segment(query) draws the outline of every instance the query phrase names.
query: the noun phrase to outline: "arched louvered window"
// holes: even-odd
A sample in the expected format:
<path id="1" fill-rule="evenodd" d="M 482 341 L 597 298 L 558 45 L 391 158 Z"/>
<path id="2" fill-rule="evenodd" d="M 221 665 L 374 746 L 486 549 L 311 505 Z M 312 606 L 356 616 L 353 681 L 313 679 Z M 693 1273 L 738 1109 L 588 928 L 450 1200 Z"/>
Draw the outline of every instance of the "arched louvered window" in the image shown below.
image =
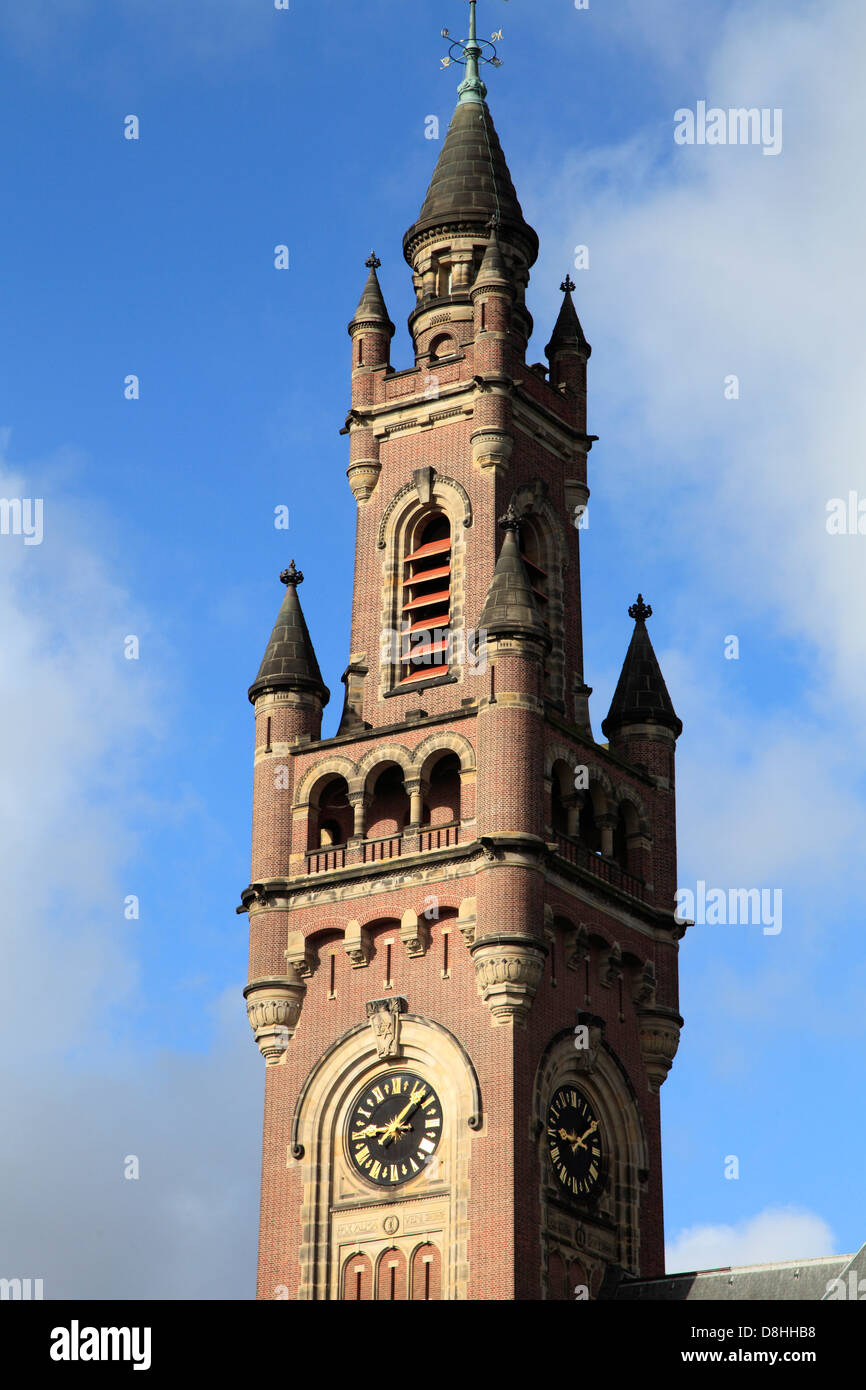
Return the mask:
<path id="1" fill-rule="evenodd" d="M 549 603 L 550 599 L 548 571 L 542 566 L 543 550 L 542 539 L 535 525 L 530 521 L 525 521 L 521 528 L 520 539 L 522 557 L 528 573 L 532 590 L 546 628 L 550 632 Z M 547 662 L 545 662 L 545 693 L 550 694 L 550 674 Z"/>
<path id="2" fill-rule="evenodd" d="M 404 636 L 400 664 L 400 684 L 406 684 L 446 674 L 449 669 L 449 653 L 451 593 L 451 532 L 448 517 L 437 511 L 416 531 L 412 551 L 403 560 L 402 599 L 402 616 Z"/>

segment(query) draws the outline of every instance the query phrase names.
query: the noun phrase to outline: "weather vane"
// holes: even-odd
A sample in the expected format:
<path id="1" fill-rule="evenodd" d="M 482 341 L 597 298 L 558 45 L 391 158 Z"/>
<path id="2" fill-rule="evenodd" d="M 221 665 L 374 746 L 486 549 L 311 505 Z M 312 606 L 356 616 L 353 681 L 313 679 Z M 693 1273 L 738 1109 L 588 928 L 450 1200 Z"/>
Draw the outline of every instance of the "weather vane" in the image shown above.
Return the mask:
<path id="1" fill-rule="evenodd" d="M 443 70 L 457 63 L 466 67 L 466 75 L 458 89 L 461 102 L 482 102 L 487 94 L 487 89 L 479 74 L 480 65 L 486 63 L 496 67 L 502 67 L 502 61 L 498 56 L 495 43 L 502 40 L 503 32 L 501 28 L 490 36 L 492 41 L 479 40 L 477 36 L 476 7 L 477 0 L 469 0 L 470 10 L 469 38 L 451 41 L 448 55 L 440 60 Z M 442 28 L 442 38 L 451 39 L 450 29 Z"/>

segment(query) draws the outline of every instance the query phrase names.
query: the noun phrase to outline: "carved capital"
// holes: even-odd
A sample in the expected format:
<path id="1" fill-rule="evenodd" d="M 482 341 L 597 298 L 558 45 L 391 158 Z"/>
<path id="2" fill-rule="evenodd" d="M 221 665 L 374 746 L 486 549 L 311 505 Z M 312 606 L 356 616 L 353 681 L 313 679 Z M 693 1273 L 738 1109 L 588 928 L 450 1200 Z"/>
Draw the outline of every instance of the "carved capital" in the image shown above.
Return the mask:
<path id="1" fill-rule="evenodd" d="M 667 1076 L 678 1048 L 680 1030 L 684 1021 L 674 1010 L 658 1007 L 647 1007 L 638 1009 L 639 1040 L 641 1052 L 648 1077 L 650 1092 L 657 1093 Z"/>
<path id="2" fill-rule="evenodd" d="M 244 991 L 248 1016 L 256 1042 L 268 1066 L 279 1062 L 297 1028 L 306 987 L 303 983 L 289 977 L 250 982 Z"/>
<path id="3" fill-rule="evenodd" d="M 533 1002 L 542 973 L 547 952 L 545 947 L 534 938 L 516 936 L 512 937 L 485 937 L 471 948 L 475 969 L 478 993 L 491 1011 L 494 1023 L 511 1023 L 524 1020 Z"/>
<path id="4" fill-rule="evenodd" d="M 344 940 L 344 946 L 348 957 L 353 968 L 361 968 L 368 965 L 373 953 L 373 946 L 369 934 L 358 921 L 354 920 L 349 922 L 346 928 Z"/>
<path id="5" fill-rule="evenodd" d="M 580 924 L 577 929 L 568 933 L 566 937 L 566 952 L 565 956 L 567 968 L 578 971 L 590 957 L 590 949 L 589 930 L 585 924 Z"/>

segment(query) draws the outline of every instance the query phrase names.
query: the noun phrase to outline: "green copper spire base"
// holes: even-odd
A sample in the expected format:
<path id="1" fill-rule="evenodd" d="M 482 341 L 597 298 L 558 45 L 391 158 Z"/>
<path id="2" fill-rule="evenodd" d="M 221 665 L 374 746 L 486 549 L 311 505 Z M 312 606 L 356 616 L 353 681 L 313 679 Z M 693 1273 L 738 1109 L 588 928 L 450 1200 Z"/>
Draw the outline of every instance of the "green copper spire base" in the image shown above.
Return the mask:
<path id="1" fill-rule="evenodd" d="M 476 10 L 477 0 L 470 0 L 470 17 L 469 38 L 464 50 L 466 65 L 466 75 L 458 88 L 459 101 L 463 104 L 474 103 L 482 104 L 487 95 L 487 88 L 479 74 L 479 61 L 482 56 L 482 50 L 477 41 Z"/>

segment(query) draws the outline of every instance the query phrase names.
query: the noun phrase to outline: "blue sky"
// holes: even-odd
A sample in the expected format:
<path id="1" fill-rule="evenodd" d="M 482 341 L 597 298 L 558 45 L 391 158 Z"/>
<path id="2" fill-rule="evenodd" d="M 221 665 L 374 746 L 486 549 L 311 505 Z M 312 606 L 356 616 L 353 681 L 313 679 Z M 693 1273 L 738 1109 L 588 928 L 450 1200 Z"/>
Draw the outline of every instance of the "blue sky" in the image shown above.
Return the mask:
<path id="1" fill-rule="evenodd" d="M 332 699 L 325 732 L 335 731 L 347 652 L 355 505 L 345 480 L 349 323 L 373 246 L 396 333 L 392 361 L 408 365 L 411 283 L 400 245 L 421 204 L 441 143 L 425 139 L 425 118 L 451 119 L 456 77 L 440 70 L 441 26 L 462 30 L 460 0 L 294 0 L 286 13 L 260 0 L 115 5 L 104 0 L 0 1 L 3 178 L 0 495 L 44 498 L 44 543 L 0 536 L 0 619 L 6 637 L 0 703 L 6 745 L 0 775 L 4 941 L 2 1088 L 15 1121 L 0 1137 L 5 1212 L 0 1217 L 0 1274 L 45 1279 L 46 1296 L 250 1297 L 255 1263 L 262 1070 L 243 1012 L 247 921 L 233 912 L 249 873 L 252 720 L 246 697 L 283 592 L 276 577 L 292 555 L 307 575 L 301 597 Z M 481 32 L 504 27 L 503 68 L 489 76 L 491 108 L 525 212 L 542 239 L 528 299 L 538 327 L 530 360 L 541 358 L 576 244 L 591 248 L 575 298 L 590 343 L 591 504 L 582 560 L 587 667 L 597 737 L 629 637 L 626 609 L 640 588 L 655 610 L 650 630 L 685 731 L 679 745 L 680 883 L 783 890 L 784 929 L 695 926 L 681 948 L 683 1040 L 663 1096 L 666 1220 L 673 1268 L 855 1250 L 866 1238 L 862 1181 L 864 1042 L 864 698 L 863 535 L 827 536 L 826 501 L 866 487 L 863 458 L 862 71 L 866 18 L 855 0 L 657 3 L 483 0 Z M 698 103 L 783 109 L 783 150 L 675 146 L 673 112 Z M 123 1180 L 125 1155 L 140 1156 L 140 1180 Z M 140 117 L 141 139 L 122 138 L 126 115 Z M 127 374 L 140 376 L 140 400 L 123 399 Z M 290 270 L 273 269 L 278 243 L 290 246 Z M 123 659 L 126 635 L 140 637 L 140 660 Z M 272 526 L 278 505 L 290 509 L 289 535 Z M 140 919 L 124 920 L 126 895 L 140 896 Z M 740 399 L 725 400 L 724 378 L 739 375 Z M 740 638 L 740 660 L 724 660 L 727 636 Z M 739 1180 L 723 1177 L 728 1154 L 740 1158 Z"/>

